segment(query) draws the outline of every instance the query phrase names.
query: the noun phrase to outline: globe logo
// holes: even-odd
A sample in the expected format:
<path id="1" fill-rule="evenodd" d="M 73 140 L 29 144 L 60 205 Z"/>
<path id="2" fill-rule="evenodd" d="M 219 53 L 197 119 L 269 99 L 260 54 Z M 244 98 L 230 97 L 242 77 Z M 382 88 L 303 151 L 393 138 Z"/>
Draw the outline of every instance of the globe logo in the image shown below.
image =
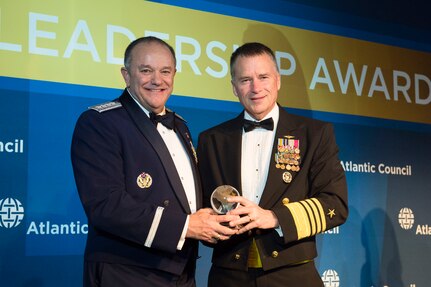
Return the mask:
<path id="1" fill-rule="evenodd" d="M 402 228 L 407 230 L 412 228 L 414 223 L 414 215 L 411 209 L 407 208 L 402 208 L 399 213 L 398 218 L 399 223 Z"/>
<path id="2" fill-rule="evenodd" d="M 323 273 L 322 280 L 324 284 L 325 287 L 338 287 L 340 286 L 340 282 L 338 274 L 335 270 L 328 269 L 330 270 L 327 270 Z"/>
<path id="3" fill-rule="evenodd" d="M 17 227 L 21 222 L 24 217 L 24 209 L 21 203 L 21 202 L 16 199 L 11 198 L 7 198 L 5 199 L 1 199 L 0 202 L 0 227 L 10 228 Z"/>

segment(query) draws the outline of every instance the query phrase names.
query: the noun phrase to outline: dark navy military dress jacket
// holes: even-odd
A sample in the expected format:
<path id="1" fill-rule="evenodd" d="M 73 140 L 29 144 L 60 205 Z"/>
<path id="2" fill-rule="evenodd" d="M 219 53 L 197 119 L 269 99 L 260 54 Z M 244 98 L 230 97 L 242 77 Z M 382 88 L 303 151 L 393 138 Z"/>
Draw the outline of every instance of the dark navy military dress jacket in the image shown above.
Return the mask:
<path id="1" fill-rule="evenodd" d="M 84 112 L 78 119 L 72 139 L 71 155 L 74 173 L 78 192 L 88 219 L 89 229 L 84 259 L 91 261 L 125 264 L 157 269 L 175 274 L 182 274 L 186 266 L 193 266 L 197 256 L 198 241 L 187 239 L 182 249 L 178 252 L 177 247 L 187 216 L 191 213 L 185 193 L 173 161 L 165 144 L 154 125 L 125 89 L 119 100 L 97 106 Z M 177 116 L 175 120 L 175 129 L 182 141 L 190 157 L 195 178 L 197 208 L 201 206 L 199 177 L 197 172 L 196 159 L 190 133 L 183 119 Z"/>

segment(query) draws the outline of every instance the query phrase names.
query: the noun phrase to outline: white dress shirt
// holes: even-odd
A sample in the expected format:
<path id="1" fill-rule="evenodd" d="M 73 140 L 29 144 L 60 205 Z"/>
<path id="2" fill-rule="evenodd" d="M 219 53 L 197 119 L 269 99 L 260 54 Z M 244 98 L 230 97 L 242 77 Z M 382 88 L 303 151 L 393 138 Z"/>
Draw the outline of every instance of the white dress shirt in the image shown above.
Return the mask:
<path id="1" fill-rule="evenodd" d="M 269 168 L 272 161 L 273 157 L 272 151 L 279 118 L 279 109 L 277 104 L 261 121 L 272 117 L 274 122 L 274 127 L 272 131 L 262 128 L 256 128 L 246 133 L 243 129 L 242 138 L 241 161 L 241 184 L 243 196 L 257 204 L 259 204 L 261 198 L 268 178 Z M 246 110 L 244 113 L 244 119 L 255 121 Z M 280 226 L 275 228 L 275 229 L 280 236 L 284 236 Z"/>
<path id="2" fill-rule="evenodd" d="M 242 138 L 241 161 L 241 180 L 243 196 L 257 204 L 259 203 L 266 184 L 270 164 L 273 156 L 272 151 L 274 139 L 279 117 L 279 110 L 277 105 L 275 105 L 268 115 L 267 115 L 261 120 L 264 120 L 272 117 L 274 122 L 274 127 L 273 131 L 261 128 L 255 128 L 254 130 L 247 132 L 243 131 Z M 245 110 L 244 118 L 248 120 L 256 121 Z"/>
<path id="3" fill-rule="evenodd" d="M 192 213 L 196 213 L 196 190 L 191 159 L 188 155 L 186 148 L 176 132 L 166 127 L 162 123 L 157 123 L 157 129 L 168 149 L 177 171 L 186 194 L 190 209 Z M 144 245 L 150 248 L 153 240 L 163 213 L 164 207 L 158 207 L 148 236 Z M 188 216 L 180 239 L 177 246 L 177 250 L 181 250 L 184 243 L 189 221 L 189 216 Z M 129 93 L 142 110 L 145 112 L 148 117 L 150 112 L 141 105 L 133 95 L 129 92 Z M 160 115 L 162 115 L 166 113 L 165 109 Z"/>

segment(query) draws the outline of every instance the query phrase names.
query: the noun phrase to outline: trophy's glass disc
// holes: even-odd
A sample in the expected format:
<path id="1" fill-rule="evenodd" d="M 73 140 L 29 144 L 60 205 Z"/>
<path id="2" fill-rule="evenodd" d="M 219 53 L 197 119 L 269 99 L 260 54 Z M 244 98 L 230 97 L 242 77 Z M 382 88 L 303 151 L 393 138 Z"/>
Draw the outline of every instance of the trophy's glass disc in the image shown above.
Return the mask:
<path id="1" fill-rule="evenodd" d="M 213 210 L 219 214 L 226 214 L 227 212 L 232 210 L 238 207 L 239 203 L 233 202 L 228 202 L 227 199 L 228 198 L 232 196 L 239 196 L 239 192 L 233 187 L 229 185 L 224 185 L 217 187 L 213 192 L 210 199 Z"/>

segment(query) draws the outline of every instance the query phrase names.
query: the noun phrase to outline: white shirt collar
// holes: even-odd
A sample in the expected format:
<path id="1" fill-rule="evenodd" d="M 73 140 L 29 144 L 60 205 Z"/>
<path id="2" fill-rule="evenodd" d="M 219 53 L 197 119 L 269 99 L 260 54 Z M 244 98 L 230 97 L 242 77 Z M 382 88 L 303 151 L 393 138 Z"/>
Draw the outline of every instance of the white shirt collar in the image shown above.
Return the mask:
<path id="1" fill-rule="evenodd" d="M 132 98 L 138 105 L 146 114 L 149 118 L 150 111 L 149 111 L 143 106 L 141 104 L 136 98 L 130 91 L 128 88 L 127 90 L 129 94 Z M 164 115 L 166 112 L 166 108 L 164 107 L 163 111 L 157 115 Z"/>

